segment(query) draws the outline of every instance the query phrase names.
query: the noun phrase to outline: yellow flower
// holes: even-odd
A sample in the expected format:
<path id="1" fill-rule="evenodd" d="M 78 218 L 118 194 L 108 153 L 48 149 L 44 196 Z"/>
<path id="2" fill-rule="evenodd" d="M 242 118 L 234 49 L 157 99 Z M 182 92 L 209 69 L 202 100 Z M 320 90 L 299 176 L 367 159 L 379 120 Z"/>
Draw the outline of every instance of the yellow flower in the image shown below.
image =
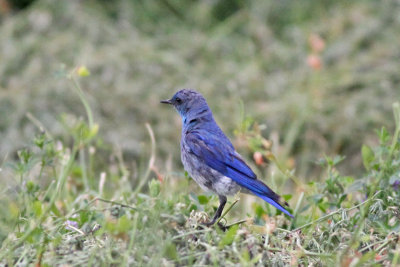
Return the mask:
<path id="1" fill-rule="evenodd" d="M 78 75 L 82 77 L 85 77 L 90 75 L 90 71 L 88 70 L 86 66 L 80 66 L 77 70 Z"/>

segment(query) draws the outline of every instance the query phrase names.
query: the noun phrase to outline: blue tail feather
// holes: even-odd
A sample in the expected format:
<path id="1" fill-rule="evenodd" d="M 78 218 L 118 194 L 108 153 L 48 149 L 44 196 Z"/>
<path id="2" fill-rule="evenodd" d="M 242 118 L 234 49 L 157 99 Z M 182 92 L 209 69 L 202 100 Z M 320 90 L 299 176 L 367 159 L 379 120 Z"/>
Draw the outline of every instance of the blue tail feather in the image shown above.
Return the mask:
<path id="1" fill-rule="evenodd" d="M 279 210 L 286 214 L 292 218 L 295 217 L 290 213 L 278 203 L 267 196 L 263 195 L 261 195 L 256 193 L 254 194 L 261 198 L 268 203 L 272 205 Z"/>

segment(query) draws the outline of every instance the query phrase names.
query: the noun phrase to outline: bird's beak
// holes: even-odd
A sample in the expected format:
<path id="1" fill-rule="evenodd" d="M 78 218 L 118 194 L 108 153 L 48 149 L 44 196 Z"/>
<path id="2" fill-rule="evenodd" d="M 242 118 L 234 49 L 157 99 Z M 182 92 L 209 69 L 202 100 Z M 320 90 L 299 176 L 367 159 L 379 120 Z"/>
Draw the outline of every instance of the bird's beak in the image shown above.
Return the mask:
<path id="1" fill-rule="evenodd" d="M 172 102 L 169 98 L 168 100 L 164 100 L 160 101 L 160 103 L 167 104 L 172 104 Z"/>

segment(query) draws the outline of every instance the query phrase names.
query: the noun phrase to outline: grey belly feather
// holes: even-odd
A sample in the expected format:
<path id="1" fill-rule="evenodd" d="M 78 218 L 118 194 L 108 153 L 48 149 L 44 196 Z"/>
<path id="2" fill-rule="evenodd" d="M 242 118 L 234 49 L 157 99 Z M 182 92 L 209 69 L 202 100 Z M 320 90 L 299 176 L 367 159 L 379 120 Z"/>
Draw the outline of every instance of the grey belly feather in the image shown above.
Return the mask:
<path id="1" fill-rule="evenodd" d="M 209 167 L 196 156 L 190 153 L 188 149 L 183 142 L 181 145 L 181 159 L 185 169 L 189 174 L 203 190 L 225 196 L 230 195 L 234 195 L 240 190 L 240 186 L 230 178 L 223 175 L 217 171 Z"/>

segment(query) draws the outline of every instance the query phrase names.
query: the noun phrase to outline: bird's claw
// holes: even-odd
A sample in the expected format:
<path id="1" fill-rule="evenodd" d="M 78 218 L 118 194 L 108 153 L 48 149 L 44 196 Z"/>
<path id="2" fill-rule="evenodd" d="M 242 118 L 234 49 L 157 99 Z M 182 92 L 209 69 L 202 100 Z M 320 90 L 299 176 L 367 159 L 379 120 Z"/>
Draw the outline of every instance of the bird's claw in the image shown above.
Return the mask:
<path id="1" fill-rule="evenodd" d="M 208 222 L 202 223 L 202 225 L 207 227 L 211 227 L 215 225 L 216 225 L 223 231 L 225 231 L 230 228 L 226 226 L 219 222 L 215 223 L 217 222 L 210 221 L 212 222 Z"/>

